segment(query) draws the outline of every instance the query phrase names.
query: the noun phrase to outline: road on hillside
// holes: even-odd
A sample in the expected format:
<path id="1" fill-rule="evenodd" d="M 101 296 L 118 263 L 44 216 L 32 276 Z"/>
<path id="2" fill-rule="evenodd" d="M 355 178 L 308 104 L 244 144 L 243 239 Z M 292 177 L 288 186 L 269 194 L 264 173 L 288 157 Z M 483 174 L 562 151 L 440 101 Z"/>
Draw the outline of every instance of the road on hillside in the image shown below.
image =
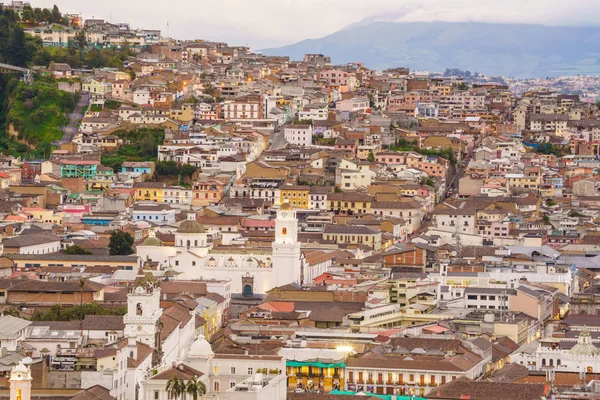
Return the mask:
<path id="1" fill-rule="evenodd" d="M 69 125 L 60 128 L 63 132 L 63 136 L 61 140 L 57 141 L 52 144 L 59 145 L 62 143 L 68 143 L 72 141 L 74 135 L 77 131 L 77 126 L 79 121 L 83 116 L 83 108 L 89 105 L 90 99 L 90 93 L 82 94 L 81 95 L 78 101 L 75 106 L 73 113 L 68 114 L 69 120 Z"/>

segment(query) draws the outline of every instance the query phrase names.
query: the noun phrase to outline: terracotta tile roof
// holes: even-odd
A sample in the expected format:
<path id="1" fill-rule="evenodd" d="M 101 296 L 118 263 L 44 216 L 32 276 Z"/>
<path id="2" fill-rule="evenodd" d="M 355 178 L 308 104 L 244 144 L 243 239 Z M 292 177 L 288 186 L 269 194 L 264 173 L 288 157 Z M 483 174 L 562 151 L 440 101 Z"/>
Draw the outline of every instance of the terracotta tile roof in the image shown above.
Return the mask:
<path id="1" fill-rule="evenodd" d="M 188 366 L 182 363 L 174 367 L 172 367 L 154 376 L 149 379 L 156 380 L 168 380 L 174 376 L 187 381 L 195 377 L 200 377 L 204 375 L 203 373 Z"/>
<path id="2" fill-rule="evenodd" d="M 95 385 L 86 389 L 72 397 L 69 398 L 72 400 L 114 400 L 116 397 L 111 396 L 109 390 L 99 385 Z"/>
<path id="3" fill-rule="evenodd" d="M 540 399 L 546 395 L 549 390 L 549 386 L 545 384 L 528 384 L 480 381 L 476 382 L 464 377 L 462 377 L 440 386 L 429 393 L 428 399 L 453 399 L 487 400 L 491 399 L 498 400 L 527 400 Z"/>

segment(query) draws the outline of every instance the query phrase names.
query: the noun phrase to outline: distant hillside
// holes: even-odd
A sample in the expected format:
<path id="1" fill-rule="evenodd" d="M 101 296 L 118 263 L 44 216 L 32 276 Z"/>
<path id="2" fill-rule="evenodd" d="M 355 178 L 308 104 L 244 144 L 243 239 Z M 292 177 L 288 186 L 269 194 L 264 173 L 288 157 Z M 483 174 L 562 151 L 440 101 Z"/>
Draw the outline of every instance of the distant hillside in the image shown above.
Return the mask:
<path id="1" fill-rule="evenodd" d="M 299 60 L 306 53 L 321 53 L 331 56 L 334 63 L 343 63 L 361 61 L 371 68 L 380 69 L 397 66 L 402 66 L 420 70 L 443 71 L 447 68 L 457 68 L 479 72 L 489 75 L 500 75 L 510 77 L 537 77 L 585 74 L 600 75 L 600 27 L 553 27 L 529 24 L 511 24 L 423 22 L 404 23 L 396 22 L 374 22 L 366 25 L 358 24 L 318 39 L 306 40 L 288 46 L 261 50 L 266 55 L 286 55 Z"/>

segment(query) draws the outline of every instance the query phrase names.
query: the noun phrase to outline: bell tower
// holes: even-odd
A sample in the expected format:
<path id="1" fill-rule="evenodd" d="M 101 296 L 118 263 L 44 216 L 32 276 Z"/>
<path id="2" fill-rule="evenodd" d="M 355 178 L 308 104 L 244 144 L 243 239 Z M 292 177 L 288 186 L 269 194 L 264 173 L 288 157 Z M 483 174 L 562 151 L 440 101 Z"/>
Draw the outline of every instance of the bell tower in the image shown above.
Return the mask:
<path id="1" fill-rule="evenodd" d="M 30 368 L 24 365 L 22 361 L 20 361 L 19 364 L 14 367 L 11 372 L 9 381 L 10 385 L 10 400 L 30 400 L 31 398 L 32 377 Z"/>
<path id="2" fill-rule="evenodd" d="M 295 282 L 302 285 L 302 275 L 301 246 L 298 240 L 298 222 L 295 211 L 287 201 L 280 208 L 277 213 L 277 217 L 275 221 L 275 239 L 272 245 L 272 267 L 276 276 L 276 285 L 279 286 Z"/>
<path id="3" fill-rule="evenodd" d="M 142 277 L 138 277 L 127 295 L 127 313 L 124 317 L 125 328 L 124 333 L 125 337 L 132 338 L 154 348 L 159 344 L 156 341 L 156 334 L 159 327 L 159 321 L 162 314 L 162 310 L 160 306 L 160 289 L 154 277 L 148 272 Z"/>

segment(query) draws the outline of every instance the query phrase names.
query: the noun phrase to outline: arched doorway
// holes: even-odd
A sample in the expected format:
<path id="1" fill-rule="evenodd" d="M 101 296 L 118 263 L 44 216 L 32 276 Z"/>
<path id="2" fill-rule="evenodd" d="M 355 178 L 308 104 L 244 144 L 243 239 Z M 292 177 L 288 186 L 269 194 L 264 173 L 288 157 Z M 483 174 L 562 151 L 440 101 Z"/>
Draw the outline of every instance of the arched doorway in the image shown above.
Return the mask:
<path id="1" fill-rule="evenodd" d="M 253 293 L 252 292 L 252 286 L 250 285 L 245 285 L 243 289 L 243 297 L 252 297 Z"/>

